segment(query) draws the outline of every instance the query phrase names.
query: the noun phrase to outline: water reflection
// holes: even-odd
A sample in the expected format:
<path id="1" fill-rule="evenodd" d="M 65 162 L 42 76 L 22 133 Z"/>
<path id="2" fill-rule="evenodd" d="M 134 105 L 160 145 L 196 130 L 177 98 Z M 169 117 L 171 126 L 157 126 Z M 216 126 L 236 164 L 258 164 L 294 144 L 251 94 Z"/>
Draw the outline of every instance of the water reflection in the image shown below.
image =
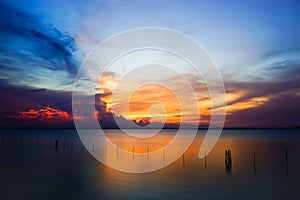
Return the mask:
<path id="1" fill-rule="evenodd" d="M 103 130 L 106 131 L 105 135 L 100 133 L 96 130 L 85 130 L 84 137 L 80 137 L 84 143 L 86 148 L 93 156 L 106 165 L 115 169 L 127 172 L 137 173 L 154 171 L 169 165 L 181 157 L 188 147 L 187 144 L 191 144 L 193 140 L 191 140 L 195 135 L 195 130 L 191 129 L 187 129 L 179 136 L 176 131 L 164 130 L 158 135 L 149 139 L 129 137 L 120 130 Z M 183 156 L 183 164 L 185 164 L 185 159 Z M 143 130 L 140 130 L 141 134 L 144 134 Z M 161 148 L 162 145 L 165 148 Z"/>
<path id="2" fill-rule="evenodd" d="M 296 154 L 300 152 L 295 141 L 268 140 L 259 138 L 243 137 L 236 137 L 228 136 L 222 137 L 215 147 L 212 152 L 207 155 L 202 159 L 198 159 L 199 148 L 203 141 L 203 135 L 199 134 L 189 149 L 176 161 L 171 165 L 161 170 L 150 173 L 138 175 L 123 173 L 106 167 L 99 169 L 99 180 L 104 176 L 113 182 L 109 187 L 117 186 L 124 189 L 117 189 L 120 194 L 128 194 L 127 191 L 135 191 L 139 190 L 139 193 L 150 198 L 160 198 L 154 195 L 152 191 L 156 191 L 158 195 L 167 193 L 174 197 L 181 198 L 185 198 L 189 195 L 189 199 L 198 197 L 207 198 L 232 197 L 250 199 L 262 194 L 266 197 L 271 197 L 278 199 L 286 197 L 283 191 L 296 191 L 296 182 L 299 182 L 300 172 L 296 170 L 296 166 L 300 167 L 300 161 Z M 294 177 L 286 180 L 285 168 L 287 159 L 273 155 L 285 154 L 284 145 L 294 149 L 293 170 Z M 259 173 L 254 176 L 253 171 L 259 166 Z M 273 188 L 280 187 L 284 189 L 274 192 Z M 253 193 L 249 194 L 247 190 L 251 186 Z M 149 162 L 153 162 L 150 155 Z M 226 173 L 224 175 L 224 165 Z M 225 178 L 230 175 L 230 179 Z M 168 153 L 164 154 L 167 158 Z M 235 191 L 239 191 L 238 195 Z M 283 185 L 282 181 L 286 182 Z"/>
<path id="3" fill-rule="evenodd" d="M 134 174 L 119 172 L 100 163 L 87 152 L 75 134 L 66 134 L 64 130 L 56 130 L 48 134 L 30 130 L 26 131 L 22 130 L 14 139 L 11 133 L 1 137 L 0 154 L 3 161 L 0 165 L 1 180 L 4 186 L 1 191 L 3 199 L 46 199 L 50 197 L 80 199 L 175 199 L 230 199 L 234 198 L 253 199 L 259 196 L 269 199 L 299 199 L 298 189 L 300 182 L 300 151 L 299 147 L 300 139 L 289 134 L 290 138 L 280 139 L 273 137 L 266 138 L 261 136 L 265 133 L 265 130 L 256 131 L 261 135 L 253 135 L 253 131 L 242 131 L 236 132 L 225 131 L 213 150 L 202 159 L 198 158 L 199 148 L 203 141 L 203 133 L 199 132 L 198 136 L 187 151 L 171 165 L 155 172 L 142 174 Z M 163 142 L 155 139 L 153 145 L 146 142 L 137 144 L 129 140 L 118 140 L 118 137 L 111 137 L 119 147 L 115 150 L 110 149 L 105 143 L 100 147 L 95 142 L 93 150 L 93 144 L 89 147 L 91 151 L 97 152 L 101 148 L 105 154 L 105 158 L 112 162 L 122 158 L 122 152 L 125 148 L 130 152 L 129 163 L 138 164 L 137 156 L 142 153 L 147 164 L 154 162 L 162 162 L 165 166 L 165 162 L 172 151 L 163 151 L 159 157 L 153 157 L 147 152 L 156 151 L 150 147 Z M 159 138 L 167 142 L 174 132 L 168 131 Z M 228 155 L 230 149 L 231 161 L 228 157 L 226 168 L 226 150 Z M 43 180 L 47 184 L 40 184 Z M 110 130 L 113 136 L 114 130 Z M 139 152 L 139 148 L 145 150 Z M 56 149 L 56 139 L 58 144 Z"/>
<path id="4" fill-rule="evenodd" d="M 274 156 L 267 147 L 269 146 L 272 151 L 279 151 L 280 149 L 275 142 L 246 138 L 224 137 L 218 142 L 213 151 L 202 159 L 197 158 L 197 153 L 203 141 L 203 134 L 199 134 L 191 146 L 172 166 L 178 166 L 179 162 L 182 167 L 190 166 L 193 167 L 197 166 L 199 170 L 219 172 L 221 171 L 225 156 L 225 169 L 226 175 L 231 176 L 233 173 L 233 166 L 235 166 L 234 173 L 238 174 L 246 172 L 250 173 L 251 171 L 255 174 L 257 170 L 257 166 L 269 166 L 279 158 Z M 108 162 L 116 162 L 115 158 L 123 160 L 128 158 L 118 152 L 122 150 L 130 151 L 132 156 L 126 161 L 132 164 L 143 166 L 143 164 L 138 160 L 134 159 L 139 156 L 143 156 L 147 163 L 160 162 L 165 164 L 165 160 L 173 153 L 172 150 L 165 151 L 159 156 L 152 157 L 151 152 L 156 150 L 156 147 L 170 140 L 171 135 L 167 132 L 166 134 L 162 134 L 159 138 L 148 143 L 144 141 L 138 143 L 134 140 L 115 137 L 111 133 L 110 138 L 118 147 L 117 153 L 109 149 L 107 149 L 105 157 Z M 287 151 L 285 151 L 285 161 L 281 163 L 286 167 L 286 174 L 288 174 L 288 166 Z M 272 166 L 273 170 L 281 168 L 281 164 Z M 261 145 L 265 142 L 269 143 L 267 146 Z M 260 157 L 256 157 L 257 153 L 261 155 Z M 173 151 L 179 151 L 175 147 Z M 153 150 L 149 146 L 154 147 Z M 266 171 L 266 168 L 261 170 Z M 234 152 L 234 159 L 233 160 L 233 154 Z M 236 165 L 233 163 L 239 163 Z"/>

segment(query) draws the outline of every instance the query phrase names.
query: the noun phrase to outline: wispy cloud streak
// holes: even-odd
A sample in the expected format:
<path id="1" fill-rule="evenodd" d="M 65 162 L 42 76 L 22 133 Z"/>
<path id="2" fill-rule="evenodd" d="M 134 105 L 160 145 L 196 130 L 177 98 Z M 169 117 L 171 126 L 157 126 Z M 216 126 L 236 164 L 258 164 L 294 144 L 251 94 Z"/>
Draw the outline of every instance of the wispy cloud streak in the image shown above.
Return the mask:
<path id="1" fill-rule="evenodd" d="M 16 9 L 11 6 L 0 3 L 0 22 L 1 26 L 0 33 L 0 37 L 1 41 L 0 46 L 0 60 L 1 66 L 0 71 L 1 73 L 0 78 L 11 84 L 32 85 L 33 80 L 37 86 L 53 87 L 61 83 L 65 83 L 68 79 L 72 79 L 77 72 L 78 64 L 74 55 L 77 49 L 74 38 L 66 32 L 61 31 L 52 24 L 43 19 L 43 16 L 35 15 L 27 13 L 21 10 Z M 52 81 L 52 83 L 46 78 L 50 76 L 52 71 L 58 78 Z M 57 84 L 53 83 L 55 81 L 59 82 Z"/>

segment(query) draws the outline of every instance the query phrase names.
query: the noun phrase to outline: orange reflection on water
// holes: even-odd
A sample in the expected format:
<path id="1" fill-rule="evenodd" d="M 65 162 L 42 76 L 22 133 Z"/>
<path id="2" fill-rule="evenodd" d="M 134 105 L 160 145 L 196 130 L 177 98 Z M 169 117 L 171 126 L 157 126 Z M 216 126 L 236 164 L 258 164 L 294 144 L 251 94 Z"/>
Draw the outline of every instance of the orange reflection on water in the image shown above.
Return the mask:
<path id="1" fill-rule="evenodd" d="M 109 140 L 113 143 L 119 148 L 125 150 L 129 152 L 140 153 L 146 153 L 155 151 L 165 146 L 166 145 L 174 138 L 175 134 L 170 134 L 158 133 L 155 135 L 151 137 L 147 138 L 143 138 L 133 137 L 120 131 L 121 130 L 115 131 L 117 130 L 105 130 L 105 133 Z M 141 132 L 147 133 L 147 130 L 136 130 Z"/>
<path id="2" fill-rule="evenodd" d="M 188 150 L 184 152 L 182 150 L 183 155 L 172 164 L 163 169 L 164 176 L 172 175 L 180 173 L 193 173 L 193 177 L 196 173 L 200 174 L 208 173 L 214 176 L 221 176 L 222 174 L 227 176 L 243 174 L 253 174 L 257 167 L 259 170 L 269 170 L 268 166 L 273 164 L 268 163 L 275 163 L 274 169 L 280 169 L 285 166 L 283 161 L 280 166 L 279 164 L 283 157 L 273 157 L 277 154 L 282 155 L 282 147 L 278 147 L 275 141 L 269 141 L 260 139 L 232 137 L 221 137 L 212 151 L 207 154 L 206 158 L 199 159 L 198 154 L 204 138 L 204 133 L 202 134 L 198 134 L 194 141 Z M 154 159 L 151 155 L 151 151 L 161 148 L 173 138 L 177 130 L 164 130 L 162 134 L 158 137 L 153 137 L 148 142 L 147 139 L 139 141 L 125 138 L 114 137 L 110 138 L 114 143 L 119 145 L 123 149 L 132 153 L 132 157 L 127 161 L 138 165 L 139 160 L 134 157 L 142 153 L 147 153 L 147 150 L 150 146 L 150 152 L 147 163 L 156 162 L 164 162 L 164 160 L 179 149 L 171 149 L 160 157 Z M 230 148 L 232 156 L 232 169 L 228 170 L 225 165 L 225 150 L 229 150 Z M 118 179 L 120 172 L 106 167 L 105 173 L 113 179 Z M 118 152 L 108 151 L 106 155 L 106 159 L 110 159 L 116 156 Z M 256 163 L 254 163 L 254 154 L 256 154 Z M 132 151 L 134 145 L 135 147 L 134 153 Z M 263 166 L 267 166 L 267 168 L 263 169 Z M 273 148 L 274 152 L 269 149 Z M 159 171 L 154 173 L 160 173 Z"/>

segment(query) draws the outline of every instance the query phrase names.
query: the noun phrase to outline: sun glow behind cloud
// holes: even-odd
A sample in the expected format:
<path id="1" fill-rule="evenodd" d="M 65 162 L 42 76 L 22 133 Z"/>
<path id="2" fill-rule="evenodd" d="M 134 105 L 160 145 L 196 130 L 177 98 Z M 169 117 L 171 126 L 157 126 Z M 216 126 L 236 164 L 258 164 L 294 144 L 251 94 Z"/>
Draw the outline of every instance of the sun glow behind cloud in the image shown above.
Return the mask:
<path id="1" fill-rule="evenodd" d="M 153 84 L 149 84 L 139 88 L 131 95 L 129 105 L 129 116 L 124 116 L 138 121 L 142 119 L 149 118 L 150 121 L 159 122 L 173 123 L 177 123 L 181 121 L 181 111 L 180 104 L 178 100 L 174 94 L 168 89 L 160 85 Z"/>
<path id="2" fill-rule="evenodd" d="M 194 120 L 196 117 L 196 113 L 197 106 L 199 106 L 200 116 L 200 125 L 203 124 L 209 124 L 212 109 L 219 109 L 217 108 L 212 108 L 211 99 L 204 83 L 196 80 L 198 79 L 190 74 L 185 76 L 188 79 L 197 95 L 197 105 L 193 105 L 188 102 L 181 102 L 181 104 L 185 104 L 189 109 L 187 113 L 182 113 L 178 101 L 172 92 L 162 86 L 153 84 L 144 85 L 132 93 L 129 100 L 129 112 L 121 105 L 122 99 L 115 99 L 112 102 L 112 95 L 119 82 L 116 74 L 111 72 L 103 75 L 103 80 L 99 81 L 99 88 L 110 88 L 106 90 L 101 90 L 103 94 L 101 100 L 105 102 L 107 111 L 112 112 L 119 116 L 122 116 L 129 120 L 157 122 L 180 123 L 181 117 L 183 115 L 188 116 L 189 120 L 184 122 L 192 124 L 199 122 Z M 234 84 L 229 86 L 229 88 L 236 88 L 233 90 L 228 90 L 226 94 L 226 111 L 228 116 L 234 116 L 238 113 L 253 109 L 266 107 L 271 102 L 286 95 L 292 94 L 292 93 L 296 95 L 298 90 L 294 91 L 270 92 L 270 94 L 260 93 L 259 89 L 264 90 L 263 86 L 259 86 L 252 88 L 245 88 Z M 180 83 L 180 79 L 177 77 L 169 77 L 168 81 L 176 79 L 177 83 L 175 90 L 185 94 L 185 89 Z M 155 105 L 160 104 L 164 109 L 151 110 L 151 106 Z M 123 84 L 122 88 L 130 88 L 130 82 L 127 86 Z M 232 120 L 228 120 L 226 125 L 230 126 Z M 166 118 L 162 117 L 166 112 Z M 115 111 L 112 107 L 116 107 Z"/>
<path id="3" fill-rule="evenodd" d="M 195 92 L 197 100 L 196 104 L 190 103 L 193 101 L 187 98 L 186 101 L 180 101 L 176 95 L 184 95 L 189 96 L 188 89 L 183 86 L 181 78 L 177 77 L 170 77 L 164 81 L 169 81 L 171 80 L 175 82 L 173 91 L 162 85 L 153 83 L 145 84 L 137 88 L 131 93 L 125 90 L 131 90 L 131 82 L 123 82 L 121 88 L 123 93 L 114 98 L 114 92 L 119 83 L 117 75 L 111 71 L 103 74 L 96 89 L 97 92 L 101 94 L 100 101 L 103 101 L 106 107 L 106 112 L 112 112 L 119 116 L 122 116 L 129 120 L 153 122 L 180 123 L 184 115 L 185 119 L 184 123 L 193 124 L 198 124 L 199 122 L 198 118 L 200 113 L 206 116 L 210 116 L 211 103 L 207 89 L 202 83 L 192 82 L 196 80 L 191 75 L 184 77 L 186 78 L 190 78 L 191 86 L 196 90 Z M 124 101 L 127 97 L 130 104 L 128 108 L 125 106 Z M 203 118 L 204 122 L 207 122 L 206 118 Z M 184 111 L 180 108 L 184 106 Z M 131 94 L 129 98 L 126 95 Z"/>

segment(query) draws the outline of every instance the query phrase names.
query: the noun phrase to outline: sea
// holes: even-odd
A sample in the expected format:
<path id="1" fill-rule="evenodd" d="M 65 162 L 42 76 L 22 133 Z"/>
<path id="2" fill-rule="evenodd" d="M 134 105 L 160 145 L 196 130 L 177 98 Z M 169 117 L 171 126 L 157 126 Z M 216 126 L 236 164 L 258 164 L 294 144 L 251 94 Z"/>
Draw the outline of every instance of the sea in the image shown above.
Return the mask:
<path id="1" fill-rule="evenodd" d="M 213 199 L 300 199 L 300 129 L 241 129 L 223 130 L 221 135 L 214 148 L 202 159 L 197 156 L 207 130 L 199 130 L 196 137 L 190 147 L 172 163 L 156 171 L 144 173 L 131 173 L 119 171 L 104 164 L 94 157 L 92 151 L 98 151 L 99 145 L 91 146 L 85 146 L 80 139 L 76 129 L 2 129 L 0 133 L 0 199 L 106 199 Z M 153 137 L 148 143 L 146 137 L 139 145 L 136 141 L 120 136 L 120 129 L 105 130 L 110 139 L 118 148 L 117 152 L 111 150 L 104 146 L 106 159 L 111 161 L 119 155 L 119 149 L 131 152 L 133 161 L 136 154 L 143 153 L 147 156 L 147 162 L 163 162 L 171 155 L 168 151 L 161 158 L 151 158 L 151 152 L 161 148 L 170 141 L 177 134 L 177 129 L 168 129 L 161 131 L 159 137 Z"/>

